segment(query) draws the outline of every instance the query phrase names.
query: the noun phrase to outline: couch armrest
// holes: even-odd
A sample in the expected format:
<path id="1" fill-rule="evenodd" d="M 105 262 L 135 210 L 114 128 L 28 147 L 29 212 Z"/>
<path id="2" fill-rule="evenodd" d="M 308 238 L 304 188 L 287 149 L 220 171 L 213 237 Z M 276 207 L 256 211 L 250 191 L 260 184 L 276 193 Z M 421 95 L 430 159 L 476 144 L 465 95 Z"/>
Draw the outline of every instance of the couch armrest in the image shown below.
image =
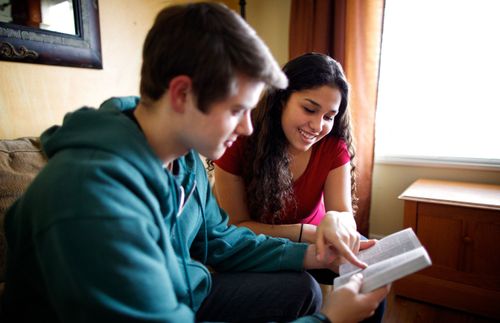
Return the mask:
<path id="1" fill-rule="evenodd" d="M 22 195 L 35 176 L 46 163 L 46 158 L 43 154 L 41 148 L 39 138 L 33 137 L 22 138 L 9 140 L 0 140 L 0 184 L 0 222 L 0 284 L 4 282 L 6 259 L 6 244 L 4 230 L 4 217 L 6 212 L 10 205 Z"/>

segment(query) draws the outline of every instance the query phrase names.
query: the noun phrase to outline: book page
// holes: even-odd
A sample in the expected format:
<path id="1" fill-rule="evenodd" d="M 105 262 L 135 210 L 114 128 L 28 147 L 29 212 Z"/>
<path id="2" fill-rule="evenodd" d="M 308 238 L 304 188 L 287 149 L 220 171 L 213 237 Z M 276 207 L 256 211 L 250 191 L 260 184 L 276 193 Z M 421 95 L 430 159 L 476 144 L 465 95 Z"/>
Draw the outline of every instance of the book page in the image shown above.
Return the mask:
<path id="1" fill-rule="evenodd" d="M 422 269 L 431 265 L 431 260 L 425 248 L 420 247 L 409 251 L 377 263 L 370 265 L 363 270 L 359 269 L 357 270 L 338 277 L 334 281 L 334 288 L 338 288 L 347 283 L 352 275 L 358 272 L 362 272 L 363 276 L 363 284 L 361 288 L 361 293 L 366 293 L 392 282 L 398 279 Z"/>
<path id="2" fill-rule="evenodd" d="M 385 260 L 402 253 L 421 247 L 421 245 L 417 237 L 410 227 L 387 236 L 380 240 L 372 247 L 368 249 L 360 251 L 357 257 L 369 265 Z M 342 275 L 360 270 L 360 268 L 349 263 L 343 263 L 339 269 L 339 274 Z"/>

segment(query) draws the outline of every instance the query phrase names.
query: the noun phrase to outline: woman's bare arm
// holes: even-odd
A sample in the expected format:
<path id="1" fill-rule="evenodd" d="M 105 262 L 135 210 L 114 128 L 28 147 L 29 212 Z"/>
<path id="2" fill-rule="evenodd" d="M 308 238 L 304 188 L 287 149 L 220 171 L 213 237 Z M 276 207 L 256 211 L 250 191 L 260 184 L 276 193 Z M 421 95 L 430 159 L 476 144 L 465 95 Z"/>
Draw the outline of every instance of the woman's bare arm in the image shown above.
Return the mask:
<path id="1" fill-rule="evenodd" d="M 300 234 L 301 224 L 274 225 L 261 223 L 252 219 L 250 216 L 247 204 L 245 188 L 243 180 L 240 176 L 234 175 L 226 171 L 215 165 L 215 169 L 214 173 L 215 179 L 214 190 L 218 203 L 229 215 L 229 223 L 234 225 L 247 227 L 257 234 L 264 234 L 276 237 L 288 238 L 293 241 L 298 241 Z M 304 224 L 302 228 L 302 233 L 301 242 L 307 242 L 314 243 L 316 232 L 316 226 L 308 224 Z"/>

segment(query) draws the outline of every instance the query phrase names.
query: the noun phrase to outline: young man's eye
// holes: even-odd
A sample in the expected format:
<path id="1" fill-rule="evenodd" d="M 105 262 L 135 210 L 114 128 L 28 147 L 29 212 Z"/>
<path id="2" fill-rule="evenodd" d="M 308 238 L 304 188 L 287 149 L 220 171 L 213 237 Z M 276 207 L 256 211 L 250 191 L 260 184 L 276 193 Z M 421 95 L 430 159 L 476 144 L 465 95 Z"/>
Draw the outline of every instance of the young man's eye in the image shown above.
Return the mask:
<path id="1" fill-rule="evenodd" d="M 236 110 L 232 110 L 232 115 L 235 116 L 239 116 L 243 114 L 244 110 L 245 109 L 234 109 Z"/>

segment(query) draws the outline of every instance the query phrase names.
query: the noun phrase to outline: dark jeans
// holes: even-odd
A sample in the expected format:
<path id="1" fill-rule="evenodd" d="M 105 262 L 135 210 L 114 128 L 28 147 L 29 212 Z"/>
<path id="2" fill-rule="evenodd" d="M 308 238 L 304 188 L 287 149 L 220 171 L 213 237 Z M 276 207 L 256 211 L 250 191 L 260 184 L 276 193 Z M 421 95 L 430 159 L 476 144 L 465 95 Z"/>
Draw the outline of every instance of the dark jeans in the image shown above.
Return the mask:
<path id="1" fill-rule="evenodd" d="M 210 293 L 202 304 L 196 315 L 198 321 L 239 322 L 284 322 L 293 320 L 299 317 L 309 315 L 319 311 L 322 303 L 322 294 L 318 283 L 306 272 L 246 273 L 216 273 L 212 275 L 213 280 L 212 289 Z"/>

